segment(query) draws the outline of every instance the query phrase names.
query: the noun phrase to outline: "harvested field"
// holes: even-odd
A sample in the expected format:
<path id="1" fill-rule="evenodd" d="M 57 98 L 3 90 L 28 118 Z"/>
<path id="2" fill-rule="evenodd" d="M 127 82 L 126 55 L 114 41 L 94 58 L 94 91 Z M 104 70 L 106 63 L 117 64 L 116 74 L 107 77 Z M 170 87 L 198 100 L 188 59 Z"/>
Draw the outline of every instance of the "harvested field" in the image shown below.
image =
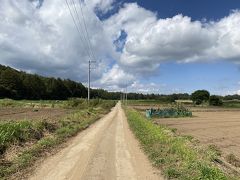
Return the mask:
<path id="1" fill-rule="evenodd" d="M 210 145 L 215 144 L 222 152 L 224 157 L 230 154 L 233 154 L 240 158 L 240 111 L 235 111 L 237 110 L 231 111 L 226 109 L 216 110 L 207 110 L 195 109 L 195 112 L 192 114 L 196 117 L 190 118 L 182 118 L 160 119 L 155 121 L 159 124 L 166 125 L 172 128 L 176 128 L 178 133 L 182 135 L 189 135 L 194 137 L 199 140 L 202 144 L 206 145 Z"/>
<path id="2" fill-rule="evenodd" d="M 58 108 L 40 108 L 36 109 L 30 108 L 17 108 L 7 107 L 5 108 L 0 108 L 0 121 L 13 120 L 53 120 L 57 120 L 60 118 L 73 111 L 73 110 L 64 109 Z"/>

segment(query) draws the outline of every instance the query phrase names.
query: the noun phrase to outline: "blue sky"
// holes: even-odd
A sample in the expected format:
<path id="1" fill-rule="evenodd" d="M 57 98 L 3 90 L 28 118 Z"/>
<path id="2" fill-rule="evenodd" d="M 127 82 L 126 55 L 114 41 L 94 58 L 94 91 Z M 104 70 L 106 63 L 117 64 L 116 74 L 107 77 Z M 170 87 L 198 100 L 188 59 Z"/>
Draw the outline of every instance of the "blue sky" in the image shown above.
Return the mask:
<path id="1" fill-rule="evenodd" d="M 175 93 L 182 92 L 191 93 L 196 90 L 201 89 L 206 89 L 210 91 L 215 94 L 232 94 L 231 89 L 239 89 L 238 79 L 239 81 L 239 73 L 240 75 L 239 68 L 234 64 L 223 61 L 216 63 L 192 63 L 188 64 L 168 63 L 163 63 L 158 71 L 158 75 L 152 77 L 148 79 L 144 79 L 141 81 L 147 82 L 151 81 L 157 84 L 167 85 L 167 87 L 162 86 L 162 92 L 167 94 L 170 93 Z"/>
<path id="2" fill-rule="evenodd" d="M 209 20 L 216 20 L 228 15 L 231 10 L 240 8 L 240 1 L 232 0 L 158 0 L 156 1 L 152 0 L 148 1 L 144 0 L 136 0 L 138 1 L 130 0 L 125 0 L 122 2 L 136 2 L 141 6 L 152 11 L 157 12 L 159 17 L 162 18 L 166 18 L 174 16 L 177 14 L 181 14 L 189 16 L 194 20 L 200 20 L 204 18 L 206 18 Z"/>
<path id="3" fill-rule="evenodd" d="M 223 95 L 236 93 L 240 86 L 239 82 L 240 70 L 239 65 L 233 62 L 229 62 L 228 60 L 220 60 L 220 62 L 216 62 L 184 63 L 170 62 L 162 63 L 158 69 L 156 74 L 148 78 L 142 78 L 141 82 L 148 84 L 150 82 L 162 85 L 160 92 L 167 94 L 175 92 L 184 92 L 191 93 L 198 89 L 208 89 L 211 93 Z M 230 0 L 203 0 L 199 1 L 195 0 L 160 0 L 156 1 L 136 0 L 123 0 L 122 3 L 132 3 L 137 2 L 138 5 L 156 13 L 157 13 L 158 18 L 170 18 L 178 14 L 182 14 L 189 17 L 194 21 L 196 20 L 201 21 L 217 21 L 229 15 L 232 11 L 240 9 L 240 1 Z M 107 18 L 119 10 L 119 6 L 116 6 L 113 10 L 103 16 L 99 16 L 102 18 Z"/>
<path id="4" fill-rule="evenodd" d="M 0 0 L 0 64 L 10 66 L 31 73 L 37 73 L 42 75 L 67 78 L 87 84 L 87 74 L 88 60 L 93 59 L 97 61 L 95 67 L 92 71 L 92 87 L 106 89 L 112 91 L 121 91 L 127 88 L 131 92 L 167 94 L 172 93 L 191 93 L 198 89 L 207 89 L 213 94 L 240 94 L 240 30 L 240 1 L 234 0 L 131 0 L 86 0 L 82 1 L 74 0 L 67 0 L 69 8 L 65 2 L 57 0 L 34 0 L 28 1 Z M 83 20 L 79 2 L 81 2 L 92 49 L 95 55 L 91 55 Z M 78 30 L 72 20 L 71 12 L 77 24 Z"/>

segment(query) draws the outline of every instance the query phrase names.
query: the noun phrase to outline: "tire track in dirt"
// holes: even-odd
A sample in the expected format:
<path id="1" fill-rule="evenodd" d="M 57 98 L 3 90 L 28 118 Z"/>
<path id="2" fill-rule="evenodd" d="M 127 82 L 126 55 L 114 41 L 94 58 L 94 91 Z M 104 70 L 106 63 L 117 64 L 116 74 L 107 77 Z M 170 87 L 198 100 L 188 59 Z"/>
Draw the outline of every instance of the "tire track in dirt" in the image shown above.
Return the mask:
<path id="1" fill-rule="evenodd" d="M 100 180 L 132 180 L 152 180 L 163 179 L 152 167 L 148 160 L 141 150 L 138 143 L 129 129 L 125 115 L 121 107 L 120 103 L 118 103 L 109 114 L 102 118 L 89 128 L 81 133 L 69 143 L 70 145 L 52 157 L 46 160 L 34 173 L 30 179 L 35 180 L 41 179 L 48 180 L 56 179 L 60 180 L 67 179 Z"/>

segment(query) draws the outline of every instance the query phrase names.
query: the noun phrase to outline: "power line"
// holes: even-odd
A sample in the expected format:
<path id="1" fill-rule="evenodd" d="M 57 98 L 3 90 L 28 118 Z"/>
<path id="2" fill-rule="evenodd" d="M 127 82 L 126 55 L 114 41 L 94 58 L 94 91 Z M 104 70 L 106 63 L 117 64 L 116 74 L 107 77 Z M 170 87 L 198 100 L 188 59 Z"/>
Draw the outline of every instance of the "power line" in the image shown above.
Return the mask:
<path id="1" fill-rule="evenodd" d="M 84 26 L 83 30 L 85 28 L 87 38 L 86 36 L 85 38 L 85 34 L 83 31 L 83 40 L 82 38 L 80 30 L 78 26 L 79 25 L 82 30 L 82 28 L 81 23 L 78 11 L 75 5 L 75 1 L 73 0 L 71 0 L 71 1 L 73 5 L 73 11 L 75 12 L 78 22 L 78 24 L 73 14 L 69 4 L 67 0 L 65 0 L 71 15 L 75 25 L 80 37 L 83 42 L 86 40 L 87 46 L 86 50 L 89 57 L 88 66 L 88 102 L 90 99 L 90 85 L 91 77 L 91 63 L 96 62 L 91 59 L 95 59 L 95 57 L 92 48 L 87 27 L 84 16 L 81 3 L 79 0 L 79 2 L 81 13 L 84 25 Z"/>
<path id="2" fill-rule="evenodd" d="M 98 26 L 99 24 L 102 29 L 103 31 L 104 29 L 104 25 L 102 21 L 101 22 L 100 18 L 97 17 L 99 16 L 94 16 L 95 19 L 98 24 Z M 91 13 L 90 9 L 89 11 L 88 3 L 85 1 L 87 0 L 84 1 L 85 7 L 88 13 Z M 97 62 L 101 62 L 102 60 L 101 59 L 99 60 L 98 58 Z M 78 0 L 80 1 L 82 0 Z M 96 59 L 96 58 L 95 57 L 95 59 Z"/>
<path id="3" fill-rule="evenodd" d="M 75 4 L 75 2 L 76 1 L 72 0 L 71 1 L 73 5 L 73 9 L 76 15 L 78 22 L 79 25 L 83 33 L 82 33 L 84 41 L 87 45 L 89 56 L 91 58 L 93 58 L 93 56 L 91 57 L 92 54 L 90 53 L 92 52 L 91 47 L 87 38 L 85 35 L 84 31 L 84 27 L 82 27 L 79 13 L 78 12 L 77 8 Z"/>
<path id="4" fill-rule="evenodd" d="M 89 44 L 90 50 L 94 59 L 94 61 L 95 59 L 96 61 L 95 56 L 92 49 L 93 49 L 90 41 L 90 37 L 88 31 L 85 19 L 83 11 L 83 9 L 82 5 L 81 0 L 79 0 L 79 3 L 82 17 L 84 26 L 86 33 L 87 39 Z"/>
<path id="5" fill-rule="evenodd" d="M 86 32 L 87 40 L 89 47 L 91 55 L 92 53 L 93 60 L 90 59 L 89 62 L 88 78 L 88 100 L 90 100 L 90 90 L 91 82 L 90 84 L 91 80 L 91 63 L 94 62 L 95 62 L 95 56 L 93 52 L 92 47 L 90 40 L 90 37 L 87 29 L 87 25 L 86 24 L 84 15 L 83 10 L 82 4 L 80 0 L 79 1 L 79 3 L 82 17 L 84 26 Z"/>
<path id="6" fill-rule="evenodd" d="M 65 0 L 66 3 L 71 16 L 75 26 L 79 35 L 81 41 L 84 42 L 84 39 L 82 38 L 80 30 L 78 26 L 75 18 L 70 6 L 68 2 L 68 0 Z M 90 58 L 91 57 L 88 50 L 86 49 L 87 54 L 89 57 Z"/>

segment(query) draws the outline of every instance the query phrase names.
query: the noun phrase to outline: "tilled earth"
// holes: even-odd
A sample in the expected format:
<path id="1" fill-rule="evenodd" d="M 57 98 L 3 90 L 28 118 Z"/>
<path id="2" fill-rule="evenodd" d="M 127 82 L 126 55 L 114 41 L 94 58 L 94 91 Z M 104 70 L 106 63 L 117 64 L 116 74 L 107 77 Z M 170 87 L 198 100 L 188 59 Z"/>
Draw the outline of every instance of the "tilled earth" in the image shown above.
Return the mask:
<path id="1" fill-rule="evenodd" d="M 0 121 L 13 120 L 53 120 L 51 121 L 57 120 L 69 113 L 73 111 L 73 110 L 64 109 L 58 108 L 0 108 Z"/>
<path id="2" fill-rule="evenodd" d="M 199 140 L 202 144 L 206 145 L 210 145 L 214 144 L 222 151 L 225 156 L 231 154 L 233 154 L 240 158 L 240 111 L 235 110 L 231 111 L 229 109 L 223 110 L 225 109 L 217 110 L 218 109 L 212 110 L 204 110 L 199 109 L 199 110 L 195 109 L 193 113 L 194 117 L 192 118 L 179 118 L 161 119 L 157 120 L 158 124 L 166 125 L 172 128 L 176 128 L 178 133 L 185 135 L 190 135 L 194 137 Z"/>

